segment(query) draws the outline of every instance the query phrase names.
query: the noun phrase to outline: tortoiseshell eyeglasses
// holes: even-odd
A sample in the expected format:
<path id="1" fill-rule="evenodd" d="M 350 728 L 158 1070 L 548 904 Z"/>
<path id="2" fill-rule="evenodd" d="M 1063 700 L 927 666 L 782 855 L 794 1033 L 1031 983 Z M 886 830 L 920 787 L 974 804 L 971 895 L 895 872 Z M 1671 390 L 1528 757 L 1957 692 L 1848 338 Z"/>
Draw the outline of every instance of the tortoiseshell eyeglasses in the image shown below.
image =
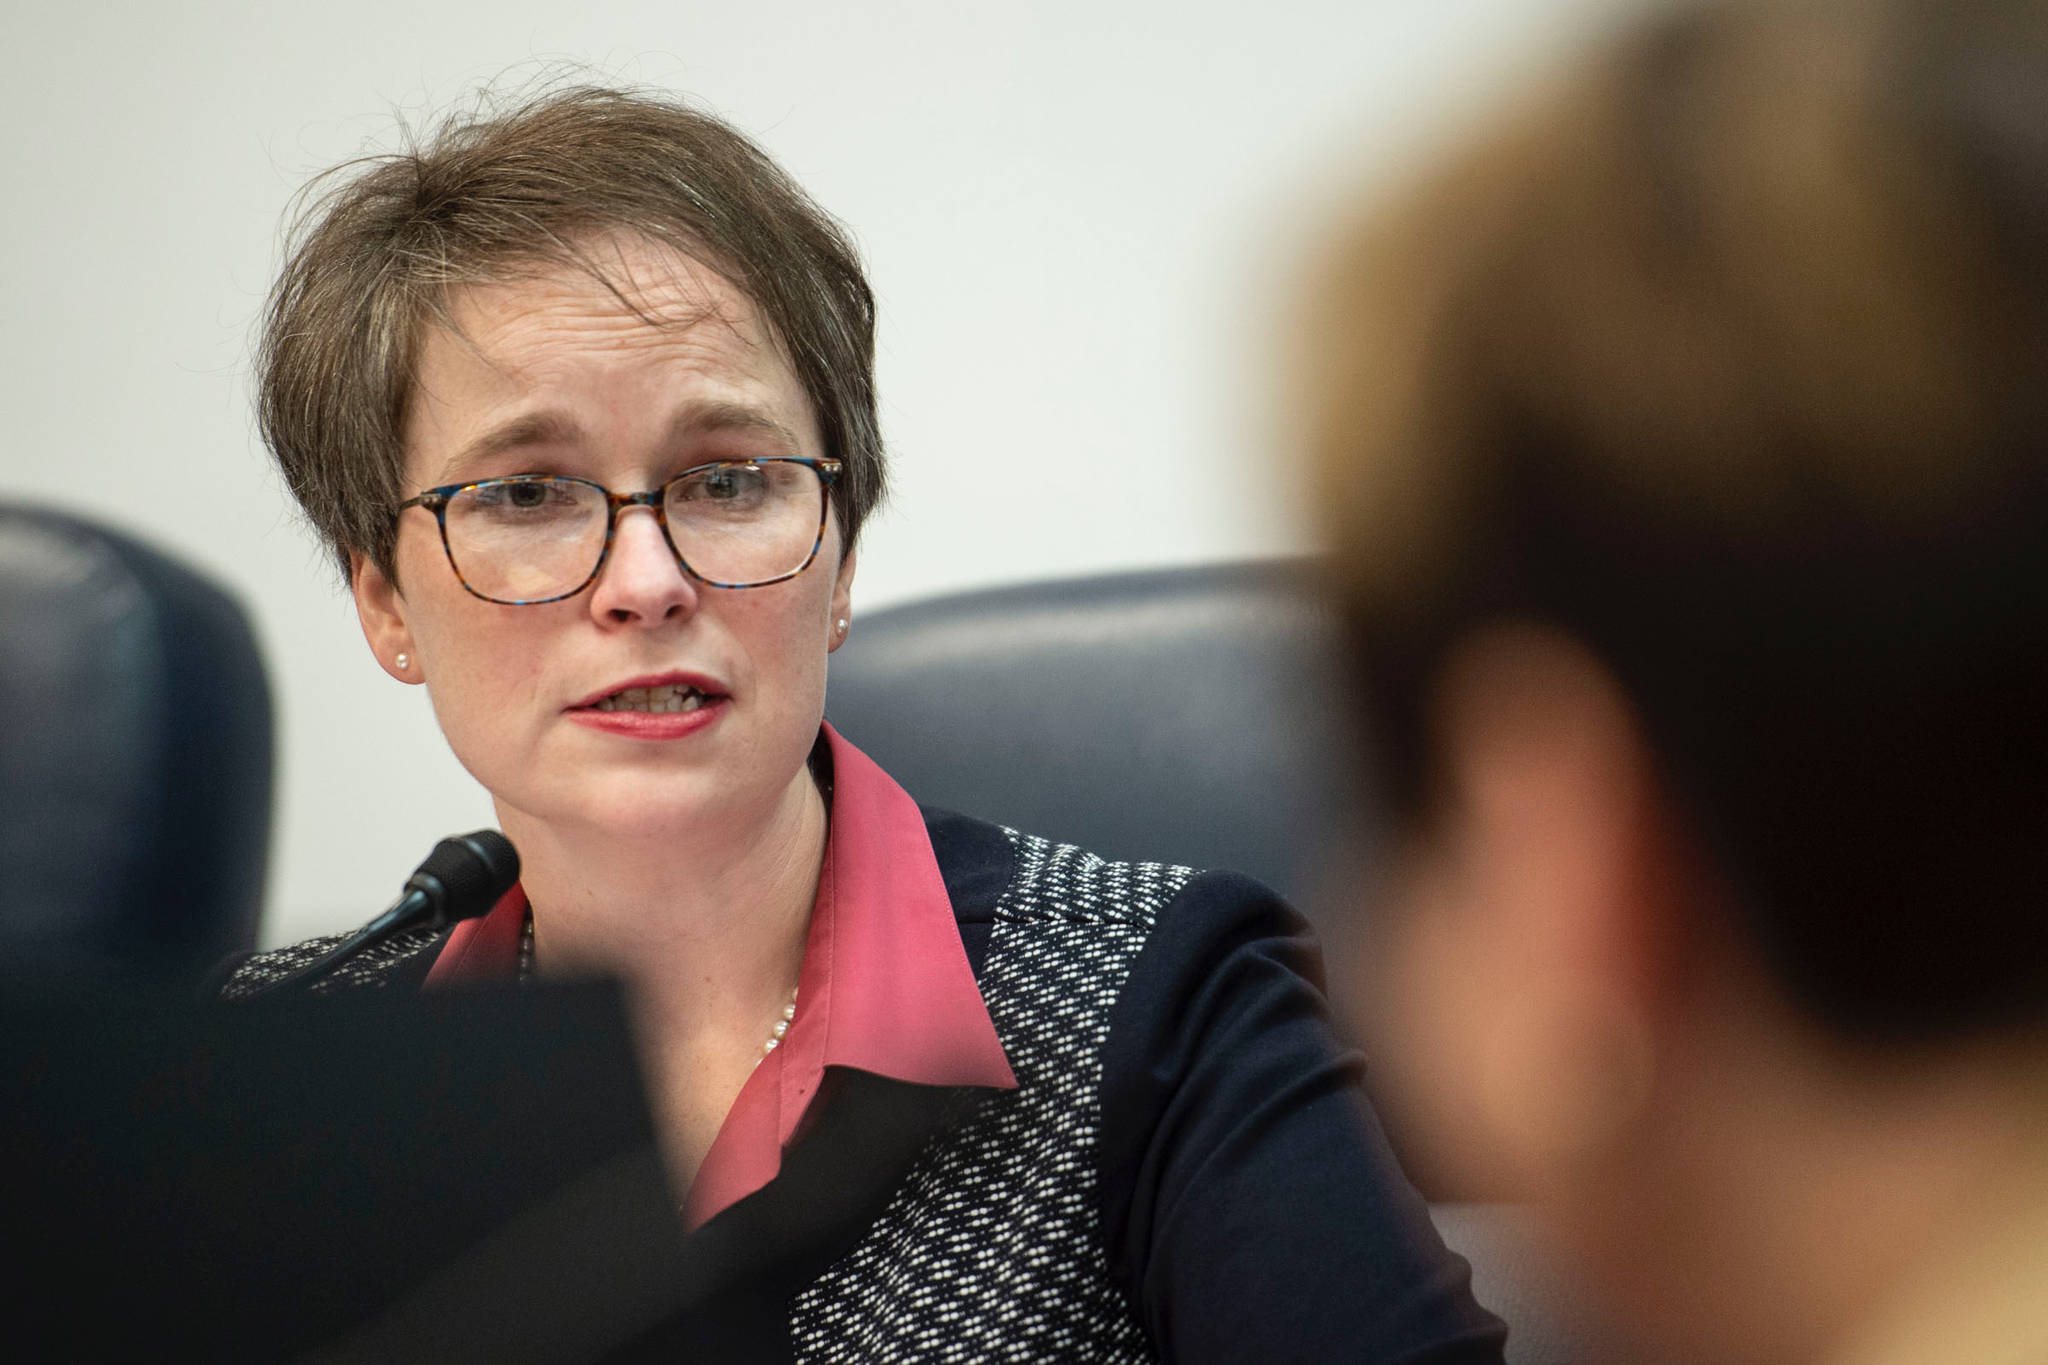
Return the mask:
<path id="1" fill-rule="evenodd" d="M 434 511 L 450 566 L 465 589 L 488 602 L 527 606 L 563 600 L 581 592 L 597 578 L 607 561 L 621 509 L 640 505 L 652 509 L 666 541 L 684 572 L 708 586 L 731 589 L 759 587 L 793 578 L 810 566 L 822 546 L 832 488 L 842 467 L 839 460 L 779 456 L 697 465 L 654 490 L 620 495 L 586 479 L 546 475 L 522 475 L 431 488 L 399 504 L 398 511 L 417 506 Z"/>

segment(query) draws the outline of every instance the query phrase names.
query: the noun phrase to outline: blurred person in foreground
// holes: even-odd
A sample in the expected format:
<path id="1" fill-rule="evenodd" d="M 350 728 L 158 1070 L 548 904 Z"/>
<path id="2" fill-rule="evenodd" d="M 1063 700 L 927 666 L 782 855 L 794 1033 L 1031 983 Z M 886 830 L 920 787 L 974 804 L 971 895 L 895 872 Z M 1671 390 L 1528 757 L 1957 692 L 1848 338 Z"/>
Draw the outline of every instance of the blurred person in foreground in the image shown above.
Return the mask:
<path id="1" fill-rule="evenodd" d="M 486 788 L 522 860 L 522 882 L 486 917 L 404 938 L 314 980 L 314 993 L 605 972 L 626 982 L 683 1221 L 817 1224 L 814 1198 L 777 1180 L 809 1134 L 831 1132 L 835 1214 L 804 1244 L 763 1257 L 770 1279 L 702 1310 L 754 1314 L 723 1337 L 740 1359 L 1498 1361 L 1500 1326 L 1477 1307 L 1360 1100 L 1354 1062 L 1332 1042 L 1302 921 L 1243 877 L 1103 859 L 960 816 L 925 810 L 823 719 L 827 656 L 849 636 L 857 538 L 884 485 L 873 382 L 874 300 L 846 234 L 755 146 L 726 124 L 660 95 L 567 88 L 448 124 L 406 153 L 351 165 L 319 183 L 271 301 L 261 358 L 262 426 L 286 479 L 347 577 L 370 649 L 399 683 L 425 686 L 453 752 Z M 230 999 L 259 991 L 334 939 L 256 956 L 227 982 Z M 1060 515 L 1057 491 L 988 514 Z M 895 1159 L 907 1117 L 928 1128 Z"/>
<path id="2" fill-rule="evenodd" d="M 1369 762 L 1406 834 L 1352 977 L 1410 1118 L 1465 1187 L 1520 1200 L 1651 1359 L 1875 1364 L 2048 1361 L 2048 281 L 2048 10 L 2038 3 L 1779 3 L 1665 12 L 1542 92 L 1393 211 L 1343 236 L 1317 282 L 1299 375 Z"/>

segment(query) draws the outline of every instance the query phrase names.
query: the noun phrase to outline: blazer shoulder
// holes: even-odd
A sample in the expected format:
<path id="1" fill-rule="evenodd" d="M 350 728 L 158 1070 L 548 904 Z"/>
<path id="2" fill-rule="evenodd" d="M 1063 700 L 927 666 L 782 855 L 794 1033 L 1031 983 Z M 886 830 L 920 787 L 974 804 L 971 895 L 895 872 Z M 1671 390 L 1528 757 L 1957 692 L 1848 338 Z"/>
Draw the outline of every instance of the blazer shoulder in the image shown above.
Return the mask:
<path id="1" fill-rule="evenodd" d="M 1246 907 L 1262 907 L 1278 899 L 1272 891 L 1244 874 L 1157 862 L 1106 857 L 1086 849 L 934 807 L 920 806 L 941 875 L 962 926 L 992 923 L 1001 904 L 1029 918 L 1029 906 L 1042 901 L 1068 919 L 1097 917 L 1147 928 L 1158 914 L 1184 900 L 1201 903 L 1204 915 L 1231 915 Z"/>
<path id="2" fill-rule="evenodd" d="M 295 988 L 311 994 L 327 994 L 339 989 L 366 987 L 417 987 L 423 983 L 450 929 L 420 929 L 388 939 L 353 956 Z M 249 956 L 229 973 L 218 994 L 224 1002 L 246 1000 L 342 943 L 349 934 L 323 935 Z"/>
<path id="3" fill-rule="evenodd" d="M 1015 879 L 1017 867 L 1016 833 L 999 825 L 938 808 L 919 805 L 939 870 L 957 919 L 963 925 L 986 925 L 993 921 L 995 908 Z"/>

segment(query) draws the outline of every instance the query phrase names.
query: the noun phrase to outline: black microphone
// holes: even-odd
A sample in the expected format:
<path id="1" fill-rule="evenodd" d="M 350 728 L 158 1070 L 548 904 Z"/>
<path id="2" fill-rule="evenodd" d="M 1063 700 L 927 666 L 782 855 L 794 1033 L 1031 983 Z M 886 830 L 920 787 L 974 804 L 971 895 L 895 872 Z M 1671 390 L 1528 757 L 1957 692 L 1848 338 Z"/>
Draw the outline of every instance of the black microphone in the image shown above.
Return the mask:
<path id="1" fill-rule="evenodd" d="M 284 976 L 251 992 L 249 997 L 269 993 L 327 971 L 361 951 L 403 933 L 423 928 L 439 930 L 488 912 L 518 880 L 520 864 L 516 849 L 500 831 L 486 829 L 442 839 L 406 882 L 404 890 L 391 907 L 332 948 Z"/>

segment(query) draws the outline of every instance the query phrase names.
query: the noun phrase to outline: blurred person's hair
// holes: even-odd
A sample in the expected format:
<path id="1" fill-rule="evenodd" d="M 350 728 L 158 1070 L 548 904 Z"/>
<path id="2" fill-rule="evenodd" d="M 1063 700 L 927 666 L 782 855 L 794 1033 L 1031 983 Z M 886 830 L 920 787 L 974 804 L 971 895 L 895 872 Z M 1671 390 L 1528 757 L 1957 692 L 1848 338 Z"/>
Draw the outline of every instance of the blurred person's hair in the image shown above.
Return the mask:
<path id="1" fill-rule="evenodd" d="M 1929 1042 L 2048 1018 L 2048 263 L 2048 15 L 2021 0 L 1902 0 L 1898 4 L 1749 4 L 1664 15 L 1541 99 L 1397 214 L 1345 235 L 1316 295 L 1304 394 L 1343 613 L 1378 768 L 1398 816 L 1425 827 L 1444 792 L 1432 692 L 1457 641 L 1493 622 L 1533 622 L 1564 631 L 1604 663 L 1633 705 L 1672 808 L 1785 995 L 1835 1034 Z"/>
<path id="2" fill-rule="evenodd" d="M 424 327 L 448 324 L 447 296 L 460 286 L 505 282 L 564 265 L 585 269 L 618 293 L 599 242 L 610 233 L 636 234 L 671 247 L 727 277 L 759 310 L 815 409 L 826 454 L 845 463 L 832 497 L 848 548 L 883 491 L 885 467 L 873 386 L 874 302 L 853 244 L 843 229 L 748 138 L 719 119 L 658 93 L 569 85 L 451 115 L 399 152 L 345 163 L 321 175 L 302 192 L 283 270 L 269 297 L 259 354 L 259 423 L 290 489 L 348 573 L 350 553 L 362 553 L 388 575 L 394 574 L 395 505 L 404 498 L 402 430 Z"/>

